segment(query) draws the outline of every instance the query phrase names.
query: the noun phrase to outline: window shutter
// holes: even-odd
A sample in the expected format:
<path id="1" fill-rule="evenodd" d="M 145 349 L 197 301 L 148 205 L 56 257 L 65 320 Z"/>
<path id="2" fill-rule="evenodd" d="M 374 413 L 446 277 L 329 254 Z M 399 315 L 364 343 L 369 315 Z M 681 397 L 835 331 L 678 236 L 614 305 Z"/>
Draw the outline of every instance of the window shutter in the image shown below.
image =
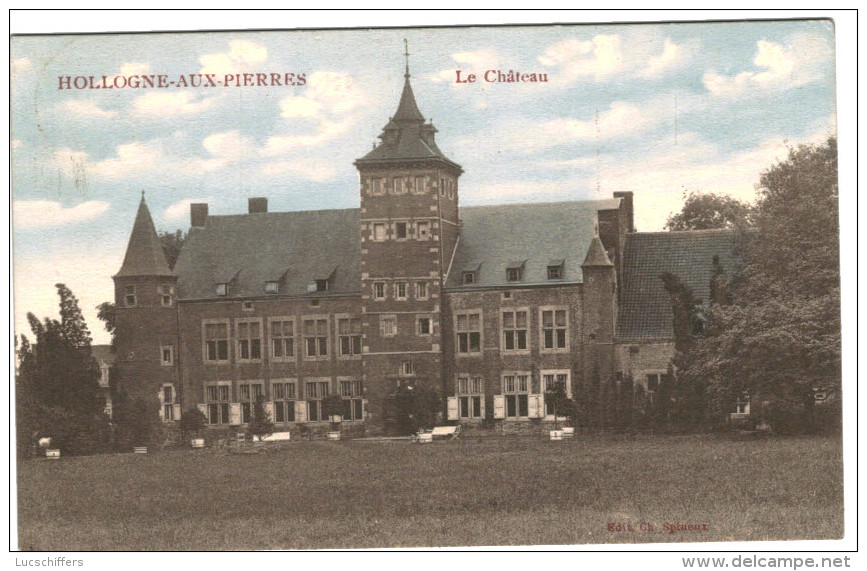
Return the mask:
<path id="1" fill-rule="evenodd" d="M 481 395 L 480 398 L 481 414 L 481 418 L 484 419 L 486 418 L 485 414 L 486 410 L 486 399 L 485 395 Z"/>
<path id="2" fill-rule="evenodd" d="M 458 420 L 458 406 L 457 397 L 448 397 L 447 402 L 447 420 Z"/>
<path id="3" fill-rule="evenodd" d="M 164 415 L 164 408 L 162 404 L 163 403 L 161 403 L 158 409 L 158 413 L 160 421 L 164 421 L 165 420 Z"/>
<path id="4" fill-rule="evenodd" d="M 270 402 L 265 402 L 263 403 L 265 412 L 269 420 L 273 421 L 274 417 L 274 411 L 273 402 L 268 401 Z"/>
<path id="5" fill-rule="evenodd" d="M 539 394 L 530 394 L 528 397 L 528 418 L 539 418 L 543 416 L 544 410 L 543 395 Z"/>
<path id="6" fill-rule="evenodd" d="M 241 418 L 240 403 L 230 403 L 229 408 L 229 424 L 233 425 L 237 425 L 241 424 Z"/>
<path id="7" fill-rule="evenodd" d="M 198 404 L 197 407 L 200 412 L 204 415 L 207 420 L 208 417 L 208 409 L 207 404 Z"/>
<path id="8" fill-rule="evenodd" d="M 307 405 L 306 401 L 295 401 L 295 423 L 307 423 Z"/>
<path id="9" fill-rule="evenodd" d="M 503 395 L 496 395 L 493 397 L 494 401 L 494 419 L 501 419 L 505 418 L 505 401 Z"/>
<path id="10" fill-rule="evenodd" d="M 180 421 L 181 417 L 181 405 L 179 404 L 174 404 L 173 407 L 173 416 L 175 421 Z"/>
<path id="11" fill-rule="evenodd" d="M 367 412 L 368 408 L 368 403 L 367 399 L 362 399 L 362 416 L 361 420 L 367 420 L 367 416 L 368 416 Z"/>

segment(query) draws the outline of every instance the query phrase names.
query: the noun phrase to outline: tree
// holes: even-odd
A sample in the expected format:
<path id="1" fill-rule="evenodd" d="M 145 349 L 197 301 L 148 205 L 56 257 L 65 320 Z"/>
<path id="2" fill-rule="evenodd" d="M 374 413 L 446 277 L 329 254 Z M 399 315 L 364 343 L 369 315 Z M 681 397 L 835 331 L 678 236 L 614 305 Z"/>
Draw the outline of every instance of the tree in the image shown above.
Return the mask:
<path id="1" fill-rule="evenodd" d="M 108 444 L 108 420 L 103 411 L 105 403 L 100 396 L 98 365 L 92 355 L 90 334 L 79 307 L 77 299 L 64 284 L 56 284 L 60 305 L 60 320 L 47 318 L 41 321 L 31 313 L 26 314 L 35 342 L 34 344 L 22 333 L 17 355 L 16 394 L 19 398 L 17 413 L 19 434 L 28 438 L 34 435 L 51 436 L 54 443 L 67 453 L 78 454 L 91 453 L 103 449 Z M 27 448 L 26 443 L 19 441 L 19 451 Z"/>
<path id="2" fill-rule="evenodd" d="M 182 411 L 180 422 L 180 429 L 185 440 L 192 434 L 199 435 L 204 428 L 207 420 L 204 414 L 197 408 L 189 408 Z"/>
<path id="3" fill-rule="evenodd" d="M 322 413 L 325 418 L 329 418 L 343 415 L 344 402 L 341 396 L 337 394 L 330 394 L 323 399 L 322 404 Z M 331 427 L 332 431 L 338 431 L 340 426 L 338 422 L 331 422 Z"/>
<path id="4" fill-rule="evenodd" d="M 402 383 L 398 388 L 394 396 L 394 400 L 396 408 L 396 429 L 399 433 L 410 434 L 417 432 L 419 428 L 430 429 L 435 426 L 442 411 L 443 402 L 438 392 L 425 384 L 418 384 Z"/>
<path id="5" fill-rule="evenodd" d="M 742 394 L 750 395 L 752 413 L 762 408 L 768 419 L 776 422 L 778 430 L 811 429 L 814 394 L 819 389 L 841 394 L 841 344 L 837 158 L 836 139 L 831 138 L 821 145 L 804 145 L 790 149 L 787 158 L 761 174 L 754 216 L 755 231 L 748 235 L 743 269 L 728 285 L 732 304 L 711 304 L 708 335 L 696 344 L 695 361 L 689 374 L 711 380 L 710 390 L 714 406 L 719 414 L 731 413 L 735 399 Z"/>
<path id="6" fill-rule="evenodd" d="M 680 212 L 669 216 L 664 227 L 669 230 L 675 231 L 731 228 L 738 229 L 749 226 L 752 215 L 751 207 L 745 203 L 726 195 L 710 193 L 701 193 L 693 191 L 688 194 L 684 193 L 684 204 Z"/>
<path id="7" fill-rule="evenodd" d="M 104 328 L 111 336 L 113 344 L 115 338 L 116 322 L 116 305 L 112 302 L 104 302 L 96 307 L 98 311 L 97 316 L 104 324 Z"/>
<path id="8" fill-rule="evenodd" d="M 555 427 L 559 428 L 559 418 L 564 416 L 569 418 L 571 424 L 574 426 L 575 422 L 575 404 L 573 400 L 568 397 L 565 381 L 557 381 L 544 395 L 545 402 L 548 412 L 554 416 L 555 420 Z"/>
<path id="9" fill-rule="evenodd" d="M 158 233 L 162 249 L 167 261 L 169 268 L 173 270 L 179 256 L 182 248 L 188 236 L 181 230 L 179 229 L 174 232 L 162 231 Z"/>
<path id="10" fill-rule="evenodd" d="M 264 395 L 260 394 L 256 396 L 253 406 L 252 417 L 247 427 L 247 435 L 253 438 L 258 438 L 259 441 L 262 441 L 263 437 L 273 434 L 273 430 L 274 426 L 269 415 L 264 406 L 265 399 Z"/>

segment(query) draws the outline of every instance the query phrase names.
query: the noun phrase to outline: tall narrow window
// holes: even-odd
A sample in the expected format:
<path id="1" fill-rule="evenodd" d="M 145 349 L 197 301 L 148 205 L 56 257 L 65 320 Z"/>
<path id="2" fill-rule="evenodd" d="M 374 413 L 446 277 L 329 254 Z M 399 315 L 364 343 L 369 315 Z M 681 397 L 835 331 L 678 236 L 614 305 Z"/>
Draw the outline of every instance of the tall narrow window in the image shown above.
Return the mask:
<path id="1" fill-rule="evenodd" d="M 329 382 L 317 381 L 315 382 L 307 382 L 305 385 L 305 397 L 307 402 L 308 412 L 308 421 L 313 422 L 328 420 L 323 415 L 321 403 L 322 399 L 329 395 Z"/>
<path id="2" fill-rule="evenodd" d="M 274 415 L 274 422 L 278 423 L 295 422 L 295 416 L 296 386 L 294 382 L 287 382 L 280 381 L 272 383 L 272 396 Z"/>
<path id="3" fill-rule="evenodd" d="M 541 390 L 542 394 L 559 389 L 563 390 L 568 398 L 571 398 L 571 386 L 569 380 L 569 370 L 549 371 L 540 371 L 541 379 Z M 544 416 L 550 416 L 554 414 L 554 410 L 550 409 L 547 402 L 543 402 L 544 410 Z M 567 411 L 561 410 L 557 410 L 557 416 L 565 416 Z"/>
<path id="4" fill-rule="evenodd" d="M 327 357 L 328 353 L 328 320 L 323 318 L 321 319 L 309 319 L 304 321 L 304 330 L 306 353 L 306 358 L 320 358 Z"/>
<path id="5" fill-rule="evenodd" d="M 237 359 L 245 361 L 254 361 L 261 360 L 261 345 L 260 322 L 247 322 L 241 321 L 237 323 L 237 338 L 238 350 Z"/>
<path id="6" fill-rule="evenodd" d="M 428 283 L 424 281 L 420 281 L 415 283 L 415 295 L 416 299 L 422 300 L 426 300 L 429 296 L 428 291 Z"/>
<path id="7" fill-rule="evenodd" d="M 174 361 L 173 354 L 173 346 L 160 346 L 161 360 L 161 366 L 169 366 L 173 365 Z"/>
<path id="8" fill-rule="evenodd" d="M 517 418 L 529 416 L 529 383 L 527 374 L 510 374 L 503 376 L 503 393 L 505 396 L 505 413 L 506 417 Z"/>
<path id="9" fill-rule="evenodd" d="M 568 349 L 568 332 L 567 314 L 565 309 L 556 309 L 544 310 L 541 311 L 542 331 L 542 350 L 554 351 Z"/>
<path id="10" fill-rule="evenodd" d="M 477 353 L 481 352 L 481 313 L 456 314 L 456 333 L 457 337 L 456 342 L 457 348 L 457 352 L 462 354 Z"/>
<path id="11" fill-rule="evenodd" d="M 483 417 L 483 403 L 484 399 L 482 377 L 459 377 L 457 385 L 458 415 L 460 419 L 478 419 Z"/>
<path id="12" fill-rule="evenodd" d="M 166 284 L 160 285 L 160 293 L 161 305 L 164 306 L 169 307 L 173 305 L 173 286 Z"/>
<path id="13" fill-rule="evenodd" d="M 414 180 L 413 192 L 417 194 L 421 194 L 425 192 L 425 176 L 416 176 Z"/>
<path id="14" fill-rule="evenodd" d="M 174 416 L 175 409 L 174 405 L 176 404 L 174 387 L 170 384 L 164 384 L 162 387 L 161 401 L 162 399 L 162 421 L 170 421 L 179 420 Z"/>
<path id="15" fill-rule="evenodd" d="M 385 241 L 387 238 L 387 228 L 385 223 L 373 223 L 373 240 L 378 241 Z"/>
<path id="16" fill-rule="evenodd" d="M 208 385 L 206 388 L 206 396 L 208 415 L 208 424 L 227 424 L 230 422 L 229 417 L 229 385 Z"/>
<path id="17" fill-rule="evenodd" d="M 124 288 L 124 305 L 128 307 L 132 307 L 136 305 L 137 301 L 136 294 L 136 285 L 125 285 Z"/>
<path id="18" fill-rule="evenodd" d="M 394 283 L 395 291 L 395 299 L 400 300 L 406 300 L 408 295 L 408 286 L 407 282 L 399 281 Z"/>
<path id="19" fill-rule="evenodd" d="M 408 235 L 408 222 L 395 222 L 395 239 L 402 240 L 407 239 Z"/>
<path id="20" fill-rule="evenodd" d="M 503 340 L 502 351 L 524 351 L 528 349 L 527 340 L 528 335 L 527 312 L 525 309 L 520 311 L 504 311 L 502 314 L 502 328 Z"/>
<path id="21" fill-rule="evenodd" d="M 395 315 L 382 315 L 380 318 L 380 335 L 383 337 L 392 337 L 397 335 L 397 319 Z"/>
<path id="22" fill-rule="evenodd" d="M 238 385 L 239 393 L 239 399 L 241 406 L 241 423 L 248 423 L 252 420 L 254 403 L 259 396 L 263 394 L 263 385 L 260 383 L 242 383 Z"/>
<path id="23" fill-rule="evenodd" d="M 228 361 L 228 345 L 229 341 L 228 324 L 224 322 L 218 323 L 206 323 L 204 327 L 205 331 L 205 361 L 209 362 Z"/>
<path id="24" fill-rule="evenodd" d="M 271 322 L 271 337 L 272 357 L 276 360 L 292 359 L 295 355 L 294 350 L 294 322 L 291 320 L 275 320 Z"/>
<path id="25" fill-rule="evenodd" d="M 343 410 L 342 419 L 345 421 L 352 421 L 363 420 L 363 405 L 362 398 L 361 381 L 355 380 L 349 380 L 347 381 L 340 381 L 340 394 L 343 398 Z"/>
<path id="26" fill-rule="evenodd" d="M 406 191 L 403 177 L 393 177 L 393 190 L 394 194 L 404 194 Z"/>
<path id="27" fill-rule="evenodd" d="M 361 322 L 361 318 L 342 318 L 338 320 L 338 333 L 340 345 L 340 356 L 353 356 L 360 355 L 362 350 Z"/>
<path id="28" fill-rule="evenodd" d="M 386 284 L 383 282 L 375 282 L 373 285 L 373 298 L 377 300 L 381 300 L 385 299 Z"/>

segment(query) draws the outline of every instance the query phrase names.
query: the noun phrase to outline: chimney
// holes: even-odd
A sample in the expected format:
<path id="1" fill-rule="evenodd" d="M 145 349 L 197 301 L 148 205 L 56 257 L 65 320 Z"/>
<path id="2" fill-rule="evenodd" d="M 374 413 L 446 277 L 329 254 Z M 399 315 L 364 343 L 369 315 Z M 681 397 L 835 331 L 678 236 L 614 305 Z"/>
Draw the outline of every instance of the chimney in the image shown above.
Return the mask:
<path id="1" fill-rule="evenodd" d="M 204 228 L 208 216 L 208 203 L 191 203 L 190 206 L 191 228 Z"/>
<path id="2" fill-rule="evenodd" d="M 268 199 L 263 197 L 248 198 L 248 213 L 252 214 L 257 213 L 268 213 Z"/>
<path id="3" fill-rule="evenodd" d="M 623 199 L 622 202 L 622 207 L 625 211 L 627 224 L 626 232 L 635 232 L 634 223 L 633 196 L 633 191 L 620 191 L 612 193 L 614 197 Z"/>

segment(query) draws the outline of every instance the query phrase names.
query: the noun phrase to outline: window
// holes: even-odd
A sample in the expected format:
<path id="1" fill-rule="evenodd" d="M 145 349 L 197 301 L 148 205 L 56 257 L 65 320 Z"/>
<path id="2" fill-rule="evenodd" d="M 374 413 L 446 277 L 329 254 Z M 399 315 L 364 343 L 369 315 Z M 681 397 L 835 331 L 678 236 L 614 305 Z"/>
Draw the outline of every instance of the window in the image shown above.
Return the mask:
<path id="1" fill-rule="evenodd" d="M 408 226 L 407 222 L 395 222 L 395 235 L 396 239 L 401 240 L 408 238 L 407 228 Z"/>
<path id="2" fill-rule="evenodd" d="M 321 400 L 325 397 L 329 395 L 329 383 L 326 381 L 317 381 L 315 382 L 307 382 L 305 386 L 305 394 L 308 410 L 308 422 L 314 422 L 328 420 L 322 414 Z"/>
<path id="3" fill-rule="evenodd" d="M 445 196 L 446 194 L 445 184 L 445 180 L 444 178 L 440 178 L 440 192 L 441 196 Z"/>
<path id="4" fill-rule="evenodd" d="M 750 400 L 749 395 L 745 394 L 740 394 L 735 406 L 735 410 L 734 414 L 739 415 L 750 415 Z"/>
<path id="5" fill-rule="evenodd" d="M 560 384 L 565 391 L 568 398 L 571 398 L 571 385 L 569 381 L 569 370 L 560 370 L 544 371 L 540 371 L 541 381 L 541 391 L 543 395 L 547 392 L 552 391 Z M 544 416 L 553 416 L 554 412 L 553 410 L 549 412 L 548 405 L 543 398 Z M 566 411 L 561 411 L 557 412 L 559 417 L 565 416 Z"/>
<path id="6" fill-rule="evenodd" d="M 342 318 L 338 320 L 338 332 L 340 347 L 340 356 L 356 356 L 361 354 L 362 349 L 361 322 L 361 318 Z"/>
<path id="7" fill-rule="evenodd" d="M 502 293 L 502 299 L 505 300 L 512 299 L 512 292 L 508 291 Z"/>
<path id="8" fill-rule="evenodd" d="M 126 307 L 131 307 L 135 306 L 137 301 L 136 294 L 136 285 L 125 285 L 124 288 L 124 303 Z"/>
<path id="9" fill-rule="evenodd" d="M 392 337 L 397 335 L 397 319 L 395 315 L 382 315 L 380 318 L 380 335 L 383 337 Z"/>
<path id="10" fill-rule="evenodd" d="M 553 351 L 564 350 L 568 348 L 567 323 L 567 313 L 565 309 L 541 309 L 542 335 L 542 350 Z"/>
<path id="11" fill-rule="evenodd" d="M 230 422 L 229 415 L 229 392 L 230 386 L 227 384 L 211 385 L 206 386 L 207 414 L 209 424 L 227 424 Z"/>
<path id="12" fill-rule="evenodd" d="M 295 410 L 296 384 L 293 382 L 287 382 L 279 381 L 277 382 L 272 382 L 272 394 L 274 417 L 274 422 L 278 423 L 295 422 Z"/>
<path id="13" fill-rule="evenodd" d="M 375 282 L 373 285 L 373 297 L 377 300 L 381 300 L 385 299 L 385 290 L 386 290 L 384 282 Z"/>
<path id="14" fill-rule="evenodd" d="M 653 406 L 656 402 L 656 396 L 655 394 L 659 389 L 664 379 L 666 374 L 661 372 L 656 372 L 654 373 L 649 373 L 645 374 L 646 394 L 650 405 Z"/>
<path id="15" fill-rule="evenodd" d="M 547 266 L 547 278 L 550 280 L 558 280 L 563 278 L 563 261 L 557 261 L 560 263 L 552 262 Z"/>
<path id="16" fill-rule="evenodd" d="M 528 374 L 509 374 L 503 376 L 503 393 L 505 397 L 505 416 L 509 418 L 529 417 L 529 399 L 528 395 L 529 391 Z"/>
<path id="17" fill-rule="evenodd" d="M 373 241 L 385 241 L 387 238 L 387 228 L 385 223 L 373 223 Z"/>
<path id="18" fill-rule="evenodd" d="M 215 323 L 204 323 L 205 339 L 205 362 L 213 362 L 226 361 L 229 359 L 228 354 L 229 332 L 228 334 L 228 323 L 224 322 L 219 322 Z"/>
<path id="19" fill-rule="evenodd" d="M 257 397 L 263 394 L 263 385 L 260 383 L 242 383 L 238 385 L 241 416 L 241 423 L 248 423 L 252 420 L 253 414 L 253 407 Z"/>
<path id="20" fill-rule="evenodd" d="M 415 176 L 414 183 L 413 192 L 417 194 L 421 194 L 425 192 L 425 176 Z"/>
<path id="21" fill-rule="evenodd" d="M 319 292 L 323 292 L 328 291 L 328 279 L 315 279 L 315 291 Z"/>
<path id="22" fill-rule="evenodd" d="M 448 198 L 453 200 L 454 196 L 454 181 L 450 179 L 447 182 Z"/>
<path id="23" fill-rule="evenodd" d="M 472 284 L 476 282 L 476 277 L 475 272 L 469 271 L 465 271 L 462 275 L 462 280 L 463 284 L 468 285 Z"/>
<path id="24" fill-rule="evenodd" d="M 304 320 L 304 332 L 306 352 L 305 357 L 313 359 L 325 358 L 328 354 L 328 320 L 325 318 L 316 318 L 314 319 L 308 319 Z"/>
<path id="25" fill-rule="evenodd" d="M 429 221 L 420 221 L 416 223 L 416 236 L 418 240 L 429 240 L 431 235 L 430 230 L 431 226 Z"/>
<path id="26" fill-rule="evenodd" d="M 431 317 L 419 317 L 417 320 L 417 335 L 430 335 L 432 332 Z"/>
<path id="27" fill-rule="evenodd" d="M 405 194 L 406 190 L 403 177 L 393 177 L 393 190 L 394 194 Z"/>
<path id="28" fill-rule="evenodd" d="M 459 419 L 479 419 L 483 417 L 483 409 L 484 399 L 482 377 L 458 377 L 457 389 L 458 413 Z"/>
<path id="29" fill-rule="evenodd" d="M 291 320 L 273 320 L 271 323 L 271 339 L 272 357 L 276 360 L 285 360 L 294 358 L 294 322 Z"/>
<path id="30" fill-rule="evenodd" d="M 346 421 L 363 420 L 363 407 L 361 381 L 353 380 L 347 380 L 345 381 L 340 381 L 340 394 L 343 398 L 343 410 L 342 419 Z"/>
<path id="31" fill-rule="evenodd" d="M 279 281 L 266 281 L 265 286 L 265 293 L 273 294 L 277 294 L 279 290 Z"/>
<path id="32" fill-rule="evenodd" d="M 406 300 L 408 292 L 408 283 L 400 281 L 394 283 L 395 291 L 395 299 L 400 300 Z"/>
<path id="33" fill-rule="evenodd" d="M 405 361 L 401 363 L 400 372 L 401 376 L 414 376 L 414 366 L 412 361 Z"/>
<path id="34" fill-rule="evenodd" d="M 372 195 L 380 195 L 384 194 L 384 189 L 383 180 L 380 178 L 369 178 L 370 191 Z"/>
<path id="35" fill-rule="evenodd" d="M 163 366 L 169 366 L 173 365 L 173 346 L 160 346 L 161 364 Z"/>
<path id="36" fill-rule="evenodd" d="M 521 310 L 517 311 L 504 311 L 502 314 L 502 332 L 503 338 L 502 351 L 525 351 L 528 349 L 527 340 L 528 329 L 527 310 Z"/>
<path id="37" fill-rule="evenodd" d="M 524 267 L 524 262 L 511 262 L 506 271 L 506 277 L 508 282 L 514 282 L 521 281 Z"/>
<path id="38" fill-rule="evenodd" d="M 161 305 L 169 307 L 173 305 L 173 286 L 165 284 L 160 286 L 160 293 Z"/>
<path id="39" fill-rule="evenodd" d="M 478 353 L 481 351 L 481 313 L 456 314 L 457 350 L 459 354 Z"/>
<path id="40" fill-rule="evenodd" d="M 228 292 L 228 283 L 218 283 L 216 287 L 216 295 L 219 296 L 226 296 Z"/>
<path id="41" fill-rule="evenodd" d="M 239 361 L 256 361 L 261 360 L 261 326 L 259 321 L 236 321 L 237 333 L 237 354 L 236 356 Z"/>
<path id="42" fill-rule="evenodd" d="M 170 384 L 163 384 L 161 393 L 162 407 L 162 421 L 169 421 L 180 420 L 175 417 L 175 394 L 174 387 Z"/>
<path id="43" fill-rule="evenodd" d="M 242 311 L 248 312 L 254 310 L 254 305 L 252 301 L 244 301 L 242 304 Z"/>

